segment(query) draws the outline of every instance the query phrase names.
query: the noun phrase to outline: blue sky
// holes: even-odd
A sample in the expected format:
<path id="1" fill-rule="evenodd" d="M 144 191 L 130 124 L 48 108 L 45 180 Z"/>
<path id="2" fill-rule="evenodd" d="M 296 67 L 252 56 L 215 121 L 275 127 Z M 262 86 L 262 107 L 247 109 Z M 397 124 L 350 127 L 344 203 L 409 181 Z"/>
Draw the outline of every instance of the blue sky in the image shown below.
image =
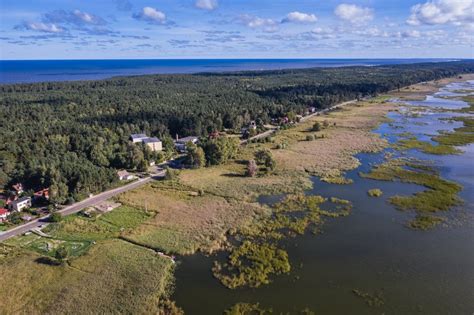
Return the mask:
<path id="1" fill-rule="evenodd" d="M 144 0 L 43 0 L 39 1 L 17 0 L 0 0 L 0 59 L 97 59 L 120 58 L 433 58 L 474 58 L 474 0 L 369 0 L 361 1 L 309 0 Z"/>

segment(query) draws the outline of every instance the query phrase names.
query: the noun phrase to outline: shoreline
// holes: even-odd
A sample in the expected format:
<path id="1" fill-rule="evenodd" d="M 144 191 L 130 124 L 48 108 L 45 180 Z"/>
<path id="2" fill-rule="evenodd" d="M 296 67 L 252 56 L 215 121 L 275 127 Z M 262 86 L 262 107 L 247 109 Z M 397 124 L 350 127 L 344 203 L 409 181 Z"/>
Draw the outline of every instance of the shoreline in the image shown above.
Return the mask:
<path id="1" fill-rule="evenodd" d="M 144 201 L 152 217 L 138 226 L 119 233 L 134 241 L 152 248 L 156 251 L 167 247 L 166 253 L 191 254 L 197 251 L 212 253 L 227 246 L 226 234 L 230 231 L 237 231 L 248 228 L 272 214 L 270 209 L 255 202 L 259 195 L 281 193 L 298 193 L 310 188 L 309 176 L 331 173 L 334 178 L 342 177 L 345 172 L 358 166 L 355 154 L 363 152 L 377 152 L 389 146 L 388 142 L 374 134 L 371 130 L 387 119 L 386 114 L 399 106 L 380 99 L 374 99 L 351 105 L 324 115 L 313 117 L 293 128 L 278 132 L 274 137 L 274 142 L 250 144 L 243 148 L 237 160 L 227 164 L 203 169 L 182 171 L 179 175 L 179 181 L 165 182 L 161 181 L 148 184 L 141 189 L 125 193 L 118 198 L 124 205 L 143 209 Z M 244 177 L 245 167 L 241 162 L 253 157 L 253 152 L 262 149 L 270 149 L 277 162 L 277 170 L 268 175 L 254 178 Z M 90 270 L 84 267 L 84 262 L 92 260 L 102 254 L 98 248 L 72 261 L 75 268 Z M 55 282 L 65 273 L 69 272 L 67 266 L 60 270 L 55 267 L 45 267 L 52 273 L 46 284 Z M 327 119 L 329 126 L 318 132 L 308 131 L 316 121 L 323 124 Z M 113 249 L 115 238 L 99 242 L 98 246 L 105 244 Z M 61 292 L 61 286 L 56 285 L 50 293 L 52 300 L 57 292 Z M 317 140 L 306 141 L 307 133 L 318 135 Z M 275 149 L 276 144 L 287 142 L 287 149 Z M 161 292 L 164 296 L 169 296 L 169 288 Z M 22 262 L 23 266 L 30 264 L 31 260 L 27 259 Z M 28 252 L 27 256 L 34 257 L 39 255 Z M 433 90 L 436 83 L 427 83 Z M 174 278 L 173 273 L 169 272 L 166 277 Z M 82 227 L 87 227 L 87 220 Z M 16 262 L 13 257 L 10 263 Z M 44 269 L 38 267 L 38 272 Z M 96 272 L 101 269 L 92 269 Z"/>
<path id="2" fill-rule="evenodd" d="M 0 60 L 0 66 L 3 62 L 3 76 L 9 69 L 4 65 L 15 64 L 13 69 L 18 68 L 17 64 L 22 63 L 28 64 L 37 63 L 67 63 L 68 65 L 63 71 L 42 69 L 30 73 L 28 79 L 16 79 L 16 81 L 0 81 L 0 86 L 7 86 L 19 84 L 63 83 L 69 83 L 85 81 L 98 81 L 121 78 L 156 75 L 178 75 L 223 74 L 250 73 L 270 71 L 284 71 L 348 67 L 367 67 L 391 65 L 397 65 L 421 63 L 454 62 L 468 60 L 461 58 L 385 58 L 378 59 L 356 58 L 286 58 L 268 59 L 262 58 L 240 59 L 189 59 L 183 58 L 181 59 L 88 59 L 36 60 Z M 83 68 L 78 68 L 76 72 L 71 72 L 71 63 L 110 63 L 113 67 L 101 69 L 102 73 L 97 73 L 97 65 L 84 72 Z M 152 71 L 148 68 L 157 67 L 151 63 L 166 63 L 166 62 L 175 64 L 171 66 L 178 68 L 172 72 L 170 70 Z M 132 62 L 150 64 L 146 67 L 117 67 L 118 63 L 122 64 Z M 280 63 L 279 67 L 273 66 L 243 67 L 249 63 L 266 63 Z M 244 63 L 241 67 L 229 70 L 229 65 L 236 62 Z M 198 67 L 193 71 L 178 71 L 180 67 L 192 67 Z M 55 76 L 59 79 L 44 80 L 49 76 Z M 313 63 L 298 67 L 297 63 Z M 208 62 L 221 63 L 210 67 Z M 63 76 L 69 76 L 71 79 L 62 79 Z M 30 79 L 39 75 L 40 79 Z M 175 63 L 188 63 L 181 66 Z M 163 69 L 170 66 L 162 64 Z M 12 71 L 9 75 L 16 75 Z M 292 63 L 296 63 L 289 66 L 284 66 Z M 211 68 L 220 68 L 215 71 Z"/>

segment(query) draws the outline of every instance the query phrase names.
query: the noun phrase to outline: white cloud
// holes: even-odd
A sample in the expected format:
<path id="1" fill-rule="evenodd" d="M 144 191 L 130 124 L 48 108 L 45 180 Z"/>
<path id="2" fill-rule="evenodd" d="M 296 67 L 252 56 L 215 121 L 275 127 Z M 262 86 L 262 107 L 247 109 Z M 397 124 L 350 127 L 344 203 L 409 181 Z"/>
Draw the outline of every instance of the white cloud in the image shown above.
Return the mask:
<path id="1" fill-rule="evenodd" d="M 278 28 L 278 24 L 275 20 L 271 19 L 262 18 L 245 14 L 239 17 L 240 21 L 247 26 L 253 28 L 262 28 L 264 31 L 269 32 L 273 32 L 277 30 Z"/>
<path id="2" fill-rule="evenodd" d="M 30 30 L 49 33 L 60 33 L 64 31 L 64 29 L 59 26 L 55 24 L 50 23 L 34 22 L 25 22 L 23 25 L 24 28 Z"/>
<path id="3" fill-rule="evenodd" d="M 361 29 L 357 30 L 354 30 L 353 33 L 360 36 L 369 37 L 388 37 L 390 36 L 388 32 L 382 30 L 377 27 L 372 27 L 368 28 Z"/>
<path id="4" fill-rule="evenodd" d="M 290 13 L 286 16 L 286 18 L 281 22 L 286 22 L 305 23 L 313 23 L 317 21 L 317 19 L 316 15 L 312 14 L 303 13 L 301 12 L 295 11 Z"/>
<path id="5" fill-rule="evenodd" d="M 217 8 L 218 6 L 218 1 L 216 0 L 196 0 L 195 5 L 197 8 L 205 10 L 213 10 Z"/>
<path id="6" fill-rule="evenodd" d="M 73 13 L 76 17 L 85 23 L 90 24 L 100 24 L 101 22 L 98 17 L 95 16 L 87 13 L 86 12 L 82 12 L 79 10 L 74 10 Z"/>
<path id="7" fill-rule="evenodd" d="M 451 23 L 457 25 L 465 25 L 474 23 L 474 0 L 432 0 L 434 1 L 429 1 L 422 4 L 417 4 L 411 8 L 411 14 L 406 22 L 410 25 L 419 25 L 423 24 L 432 25 Z"/>
<path id="8" fill-rule="evenodd" d="M 408 31 L 399 32 L 397 33 L 397 37 L 408 38 L 419 38 L 421 35 L 420 31 L 414 30 L 406 30 Z"/>
<path id="9" fill-rule="evenodd" d="M 135 19 L 147 21 L 151 23 L 155 23 L 164 24 L 166 21 L 166 15 L 162 12 L 154 8 L 150 7 L 144 7 L 141 12 L 138 13 L 133 15 Z"/>
<path id="10" fill-rule="evenodd" d="M 356 24 L 363 23 L 367 22 L 373 19 L 373 11 L 371 8 L 358 6 L 353 4 L 341 4 L 336 7 L 334 12 L 339 18 Z"/>

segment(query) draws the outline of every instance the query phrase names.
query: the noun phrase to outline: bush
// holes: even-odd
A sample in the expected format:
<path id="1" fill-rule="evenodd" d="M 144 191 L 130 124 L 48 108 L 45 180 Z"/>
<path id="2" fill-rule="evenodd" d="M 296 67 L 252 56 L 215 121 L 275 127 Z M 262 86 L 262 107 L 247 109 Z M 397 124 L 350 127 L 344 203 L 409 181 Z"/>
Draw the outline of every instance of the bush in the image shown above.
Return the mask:
<path id="1" fill-rule="evenodd" d="M 173 180 L 177 179 L 178 175 L 179 175 L 179 171 L 171 168 L 167 166 L 166 168 L 165 166 L 165 175 L 164 179 L 167 180 Z"/>
<path id="2" fill-rule="evenodd" d="M 307 141 L 311 141 L 315 140 L 315 136 L 313 135 L 307 135 L 306 138 Z"/>
<path id="3" fill-rule="evenodd" d="M 321 124 L 319 122 L 315 122 L 312 128 L 313 131 L 317 132 L 321 130 Z"/>
<path id="4" fill-rule="evenodd" d="M 61 214 L 56 212 L 54 213 L 52 213 L 49 218 L 49 221 L 52 222 L 56 223 L 62 221 L 62 217 L 63 218 Z"/>

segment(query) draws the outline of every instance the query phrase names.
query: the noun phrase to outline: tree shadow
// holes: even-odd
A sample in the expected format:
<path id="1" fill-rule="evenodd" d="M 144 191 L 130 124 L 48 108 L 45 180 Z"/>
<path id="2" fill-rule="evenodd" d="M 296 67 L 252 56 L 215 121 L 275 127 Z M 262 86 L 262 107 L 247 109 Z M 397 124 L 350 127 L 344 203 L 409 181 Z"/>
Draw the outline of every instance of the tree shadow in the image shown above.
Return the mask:
<path id="1" fill-rule="evenodd" d="M 62 264 L 59 262 L 49 257 L 40 257 L 35 260 L 36 263 L 41 264 L 52 266 L 58 266 Z"/>
<path id="2" fill-rule="evenodd" d="M 227 174 L 223 174 L 220 176 L 231 177 L 246 177 L 245 175 L 234 173 L 225 173 Z"/>

